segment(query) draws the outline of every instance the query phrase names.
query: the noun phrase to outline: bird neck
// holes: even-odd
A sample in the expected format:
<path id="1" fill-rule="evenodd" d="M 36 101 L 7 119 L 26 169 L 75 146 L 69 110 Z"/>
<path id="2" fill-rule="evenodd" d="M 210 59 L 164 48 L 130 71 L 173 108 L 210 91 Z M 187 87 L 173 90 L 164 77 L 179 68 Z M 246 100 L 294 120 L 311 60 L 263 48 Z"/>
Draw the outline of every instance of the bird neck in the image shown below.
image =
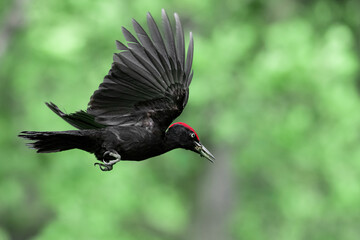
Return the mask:
<path id="1" fill-rule="evenodd" d="M 164 147 L 164 148 L 166 152 L 180 147 L 180 145 L 176 139 L 177 138 L 172 137 L 172 135 L 168 136 L 170 135 L 165 135 L 163 143 Z"/>

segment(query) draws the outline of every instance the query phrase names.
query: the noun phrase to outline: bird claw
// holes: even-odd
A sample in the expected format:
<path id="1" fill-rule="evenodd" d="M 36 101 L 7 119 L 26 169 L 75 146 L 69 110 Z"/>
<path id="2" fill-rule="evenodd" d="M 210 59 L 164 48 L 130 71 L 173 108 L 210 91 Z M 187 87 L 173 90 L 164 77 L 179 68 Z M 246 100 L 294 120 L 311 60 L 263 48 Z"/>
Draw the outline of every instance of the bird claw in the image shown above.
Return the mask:
<path id="1" fill-rule="evenodd" d="M 103 171 L 109 171 L 113 169 L 113 166 L 111 165 L 107 165 L 99 163 L 94 163 L 94 166 L 99 165 L 100 169 Z"/>
<path id="2" fill-rule="evenodd" d="M 103 158 L 102 163 L 94 163 L 94 166 L 99 165 L 100 169 L 103 171 L 109 171 L 113 169 L 113 165 L 120 161 L 121 160 L 121 156 L 115 151 L 113 150 L 111 151 L 107 151 L 103 154 Z M 113 158 L 115 160 L 109 160 L 109 156 Z"/>

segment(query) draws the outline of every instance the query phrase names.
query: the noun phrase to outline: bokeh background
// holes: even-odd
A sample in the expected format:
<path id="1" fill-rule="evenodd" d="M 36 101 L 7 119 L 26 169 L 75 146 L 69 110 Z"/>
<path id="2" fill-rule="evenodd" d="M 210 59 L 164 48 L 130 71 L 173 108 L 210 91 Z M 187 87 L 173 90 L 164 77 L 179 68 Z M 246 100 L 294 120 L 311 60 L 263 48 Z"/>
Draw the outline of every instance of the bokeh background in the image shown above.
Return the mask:
<path id="1" fill-rule="evenodd" d="M 0 5 L 0 239 L 120 239 L 124 240 L 181 239 L 197 240 L 258 239 L 290 240 L 305 239 L 360 239 L 360 29 L 359 0 L 316 0 L 273 0 L 269 1 L 247 0 L 168 1 L 164 0 L 1 0 Z M 122 162 L 116 165 L 113 171 L 104 173 L 94 166 L 95 156 L 76 150 L 53 154 L 38 154 L 25 147 L 23 139 L 16 138 L 21 130 L 65 130 L 74 129 L 44 106 L 44 101 L 52 101 L 68 112 L 85 109 L 89 98 L 107 73 L 112 61 L 112 54 L 116 52 L 115 39 L 124 40 L 120 26 L 131 28 L 131 17 L 145 25 L 148 10 L 159 22 L 162 7 L 169 13 L 179 12 L 188 39 L 188 32 L 192 31 L 195 39 L 194 78 L 191 86 L 188 106 L 178 120 L 186 122 L 196 129 L 202 142 L 217 156 L 216 164 L 210 164 L 192 152 L 177 150 L 143 162 Z"/>

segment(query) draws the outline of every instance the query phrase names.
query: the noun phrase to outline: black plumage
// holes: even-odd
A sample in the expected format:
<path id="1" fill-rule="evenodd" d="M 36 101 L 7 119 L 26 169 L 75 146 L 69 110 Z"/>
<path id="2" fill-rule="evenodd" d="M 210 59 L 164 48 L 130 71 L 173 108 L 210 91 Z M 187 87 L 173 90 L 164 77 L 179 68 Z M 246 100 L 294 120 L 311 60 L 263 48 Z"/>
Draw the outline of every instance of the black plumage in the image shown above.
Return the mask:
<path id="1" fill-rule="evenodd" d="M 214 158 L 208 150 L 201 145 L 195 131 L 185 123 L 175 123 L 169 127 L 173 120 L 181 114 L 189 99 L 189 88 L 193 75 L 192 64 L 194 47 L 193 38 L 191 33 L 187 52 L 185 55 L 185 43 L 183 30 L 179 16 L 175 12 L 175 34 L 166 12 L 162 9 L 163 36 L 150 13 L 147 14 L 149 35 L 136 20 L 132 21 L 136 36 L 123 27 L 122 31 L 128 45 L 115 41 L 119 52 L 114 54 L 112 66 L 109 72 L 91 98 L 86 111 L 80 111 L 66 115 L 54 103 L 46 103 L 51 110 L 70 124 L 80 130 L 56 132 L 42 132 L 24 131 L 19 136 L 33 141 L 30 145 L 40 153 L 61 151 L 76 148 L 95 154 L 98 160 L 103 161 L 99 163 L 101 170 L 112 170 L 112 165 L 121 160 L 143 160 L 166 152 L 175 148 L 182 148 L 198 152 L 213 162 Z"/>

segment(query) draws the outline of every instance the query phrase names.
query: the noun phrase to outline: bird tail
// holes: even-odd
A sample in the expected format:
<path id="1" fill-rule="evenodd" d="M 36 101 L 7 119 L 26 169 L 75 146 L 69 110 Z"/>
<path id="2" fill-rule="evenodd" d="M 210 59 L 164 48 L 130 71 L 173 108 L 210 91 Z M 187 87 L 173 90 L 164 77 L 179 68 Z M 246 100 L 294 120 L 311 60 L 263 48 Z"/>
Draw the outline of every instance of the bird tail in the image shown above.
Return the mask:
<path id="1" fill-rule="evenodd" d="M 77 131 L 57 131 L 47 132 L 25 131 L 21 132 L 18 136 L 33 141 L 27 144 L 31 148 L 36 149 L 38 153 L 46 153 L 57 152 L 76 148 L 84 150 L 90 152 L 94 152 L 96 149 L 96 143 L 95 139 L 89 131 Z"/>

